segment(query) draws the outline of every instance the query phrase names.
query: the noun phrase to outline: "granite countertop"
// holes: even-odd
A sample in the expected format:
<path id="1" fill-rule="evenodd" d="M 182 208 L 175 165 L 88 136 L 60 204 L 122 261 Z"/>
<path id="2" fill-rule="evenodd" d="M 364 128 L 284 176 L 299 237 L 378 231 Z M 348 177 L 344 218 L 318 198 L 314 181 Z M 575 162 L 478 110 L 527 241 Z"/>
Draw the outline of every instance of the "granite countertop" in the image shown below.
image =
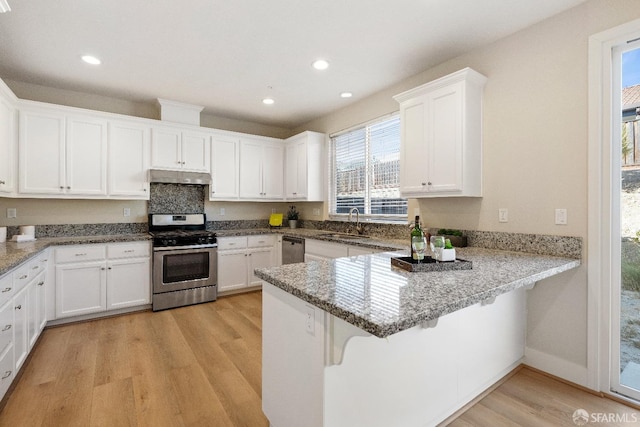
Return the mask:
<path id="1" fill-rule="evenodd" d="M 0 276 L 4 275 L 8 271 L 33 257 L 37 255 L 49 246 L 101 243 L 108 243 L 134 241 L 151 240 L 151 236 L 145 232 L 139 234 L 98 235 L 92 236 L 50 237 L 44 238 L 38 238 L 34 241 L 17 243 L 18 242 L 8 241 L 4 243 L 0 243 Z"/>
<path id="2" fill-rule="evenodd" d="M 378 337 L 383 338 L 513 290 L 577 267 L 581 264 L 578 259 L 470 247 L 456 249 L 457 257 L 474 262 L 472 270 L 440 272 L 412 273 L 391 266 L 390 256 L 406 256 L 408 252 L 385 253 L 323 261 L 293 264 L 277 267 L 256 269 L 255 273 L 258 277 L 299 298 Z"/>

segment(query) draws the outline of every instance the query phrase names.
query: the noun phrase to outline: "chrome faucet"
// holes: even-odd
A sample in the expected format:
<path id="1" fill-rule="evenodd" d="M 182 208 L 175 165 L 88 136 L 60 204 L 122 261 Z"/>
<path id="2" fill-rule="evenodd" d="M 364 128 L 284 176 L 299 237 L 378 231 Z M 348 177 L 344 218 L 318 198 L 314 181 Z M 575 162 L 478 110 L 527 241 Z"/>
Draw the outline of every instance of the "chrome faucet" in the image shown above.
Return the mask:
<path id="1" fill-rule="evenodd" d="M 353 221 L 352 220 L 352 215 L 355 210 L 356 216 L 356 232 L 359 234 L 363 234 L 363 230 L 360 224 L 359 223 L 359 211 L 357 207 L 354 207 L 350 209 L 349 214 L 349 222 Z"/>

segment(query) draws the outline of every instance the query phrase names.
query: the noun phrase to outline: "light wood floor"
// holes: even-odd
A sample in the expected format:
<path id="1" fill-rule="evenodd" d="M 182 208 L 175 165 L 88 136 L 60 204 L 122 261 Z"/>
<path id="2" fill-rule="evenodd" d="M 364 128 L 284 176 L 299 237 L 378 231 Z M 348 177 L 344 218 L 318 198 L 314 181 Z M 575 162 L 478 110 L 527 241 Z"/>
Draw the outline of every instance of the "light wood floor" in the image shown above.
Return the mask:
<path id="1" fill-rule="evenodd" d="M 261 410 L 261 292 L 219 298 L 216 302 L 153 313 L 147 312 L 46 329 L 23 370 L 23 374 L 0 414 L 0 426 L 83 426 L 212 426 L 269 426 Z M 635 414 L 640 421 L 640 412 L 608 399 L 599 397 L 527 369 L 522 369 L 451 423 L 453 427 L 542 426 L 575 426 L 571 417 L 575 410 L 581 408 L 589 412 Z M 635 424 L 619 423 L 624 427 Z M 603 423 L 608 426 L 619 424 Z"/>

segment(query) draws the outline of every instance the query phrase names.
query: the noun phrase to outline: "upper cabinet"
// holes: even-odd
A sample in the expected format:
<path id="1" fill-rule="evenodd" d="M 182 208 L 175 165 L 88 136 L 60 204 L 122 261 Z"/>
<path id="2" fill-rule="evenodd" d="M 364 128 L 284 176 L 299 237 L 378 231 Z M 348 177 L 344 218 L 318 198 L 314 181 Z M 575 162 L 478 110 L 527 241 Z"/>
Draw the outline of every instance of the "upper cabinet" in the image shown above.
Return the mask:
<path id="1" fill-rule="evenodd" d="M 152 131 L 152 168 L 175 169 L 180 169 L 193 171 L 210 172 L 211 153 L 210 134 L 203 132 L 194 131 L 171 127 L 155 126 Z"/>
<path id="2" fill-rule="evenodd" d="M 109 195 L 115 197 L 145 199 L 149 199 L 148 171 L 150 163 L 150 126 L 134 122 L 122 121 L 111 121 L 108 128 L 108 145 L 109 149 L 108 164 Z"/>
<path id="3" fill-rule="evenodd" d="M 107 194 L 106 167 L 107 143 L 107 121 L 89 116 L 66 116 L 58 112 L 35 108 L 23 108 L 20 113 L 19 164 L 19 186 L 21 194 L 49 194 L 79 196 L 99 196 Z"/>
<path id="4" fill-rule="evenodd" d="M 233 200 L 238 199 L 239 195 L 240 141 L 240 137 L 231 135 L 219 134 L 212 135 L 211 160 L 211 167 L 212 181 L 210 187 L 210 200 Z"/>
<path id="5" fill-rule="evenodd" d="M 487 78 L 469 67 L 393 97 L 400 103 L 401 127 L 400 189 L 402 197 L 415 197 L 482 196 L 482 91 Z"/>
<path id="6" fill-rule="evenodd" d="M 320 133 L 307 131 L 295 136 L 288 138 L 285 142 L 285 199 L 290 200 L 321 201 L 324 199 L 323 172 L 323 147 L 325 139 L 325 135 Z"/>
<path id="7" fill-rule="evenodd" d="M 284 196 L 283 167 L 283 146 L 281 142 L 266 138 L 256 138 L 241 139 L 240 146 L 240 198 L 254 200 L 282 200 Z"/>
<path id="8" fill-rule="evenodd" d="M 16 111 L 14 105 L 15 97 L 8 87 L 0 80 L 0 154 L 0 187 L 0 195 L 10 195 L 15 192 L 16 152 L 17 154 L 16 143 L 17 139 L 16 124 Z"/>

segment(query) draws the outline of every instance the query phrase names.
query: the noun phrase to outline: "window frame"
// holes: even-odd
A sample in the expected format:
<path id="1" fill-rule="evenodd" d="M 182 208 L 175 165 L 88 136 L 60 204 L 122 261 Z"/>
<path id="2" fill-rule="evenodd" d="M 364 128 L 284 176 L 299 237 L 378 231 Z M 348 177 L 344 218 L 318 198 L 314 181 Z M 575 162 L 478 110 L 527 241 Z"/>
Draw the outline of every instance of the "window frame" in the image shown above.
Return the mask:
<path id="1" fill-rule="evenodd" d="M 328 164 L 329 185 L 328 192 L 328 220 L 349 222 L 351 214 L 347 213 L 334 213 L 337 204 L 336 195 L 336 182 L 337 178 L 336 167 L 335 144 L 334 138 L 363 128 L 371 127 L 381 122 L 395 118 L 400 116 L 400 112 L 396 111 L 391 113 L 331 134 L 329 135 Z M 400 224 L 407 224 L 409 204 L 408 199 L 399 197 L 407 202 L 407 212 L 402 214 L 366 214 L 363 212 L 359 212 L 359 216 L 360 222 Z M 367 187 L 365 191 L 365 203 L 371 203 L 369 181 L 367 177 Z M 368 138 L 367 139 L 367 145 L 364 152 L 367 153 L 367 160 L 370 148 Z"/>

